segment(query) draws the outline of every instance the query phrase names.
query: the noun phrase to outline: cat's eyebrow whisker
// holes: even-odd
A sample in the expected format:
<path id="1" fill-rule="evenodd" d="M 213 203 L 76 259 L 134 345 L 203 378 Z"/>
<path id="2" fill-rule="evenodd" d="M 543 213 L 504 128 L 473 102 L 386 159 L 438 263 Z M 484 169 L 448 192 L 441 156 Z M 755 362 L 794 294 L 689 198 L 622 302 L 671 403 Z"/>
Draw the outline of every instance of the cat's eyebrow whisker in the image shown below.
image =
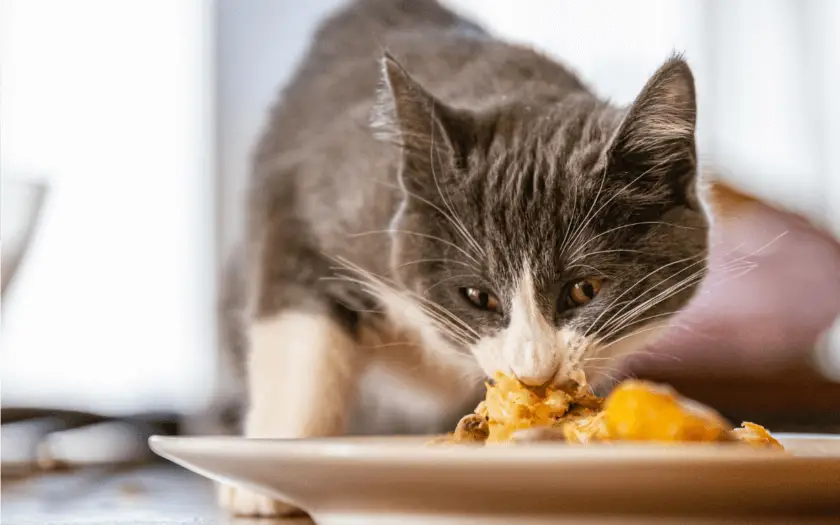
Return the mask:
<path id="1" fill-rule="evenodd" d="M 604 208 L 620 195 L 634 184 L 654 170 L 660 168 L 668 162 L 663 161 L 646 170 L 620 189 L 606 201 L 590 216 L 589 211 L 585 219 L 577 229 L 570 243 L 572 246 L 576 243 L 586 227 Z M 591 211 L 597 201 L 599 195 L 603 186 L 603 181 L 606 177 L 606 172 L 609 166 L 605 164 L 604 173 L 601 185 L 590 210 Z"/>
<path id="2" fill-rule="evenodd" d="M 442 190 L 435 170 L 435 165 L 432 156 L 433 151 L 437 153 L 437 161 L 442 165 L 440 154 L 440 150 L 434 148 L 435 132 L 434 117 L 435 109 L 434 102 L 430 110 L 431 142 L 429 153 L 429 163 L 431 167 L 433 179 L 438 193 L 451 215 L 451 219 L 456 228 L 460 229 L 460 232 L 479 254 L 486 257 L 483 249 L 470 234 L 463 223 L 455 212 Z"/>
<path id="3" fill-rule="evenodd" d="M 408 266 L 417 264 L 430 263 L 449 263 L 461 265 L 471 269 L 475 269 L 474 266 L 464 262 L 452 259 L 442 258 L 426 258 L 424 259 L 420 259 L 404 262 L 396 266 L 396 268 L 401 269 Z"/>
<path id="4" fill-rule="evenodd" d="M 469 232 L 463 224 L 457 217 L 452 215 L 427 199 L 403 187 L 387 182 L 379 180 L 375 180 L 376 183 L 402 191 L 407 195 L 427 205 L 435 210 L 447 219 L 455 228 L 458 234 L 466 240 L 479 255 L 486 258 L 486 253 Z"/>
<path id="5" fill-rule="evenodd" d="M 435 283 L 429 286 L 425 291 L 427 293 L 438 286 L 450 281 L 458 279 L 463 279 L 475 276 L 472 274 L 460 274 L 458 275 L 453 275 L 439 280 Z"/>
<path id="6" fill-rule="evenodd" d="M 589 244 L 600 237 L 621 229 L 645 225 L 657 225 L 670 226 L 676 228 L 695 230 L 698 228 L 693 227 L 660 221 L 644 221 L 626 224 L 615 227 L 600 233 L 590 238 L 576 249 L 569 257 L 575 257 Z"/>
<path id="7" fill-rule="evenodd" d="M 598 268 L 586 264 L 578 263 L 573 266 L 569 266 L 565 269 L 569 270 L 577 268 L 582 268 L 587 269 L 593 273 L 593 275 L 606 276 L 607 274 Z"/>
<path id="8" fill-rule="evenodd" d="M 569 238 L 570 233 L 575 226 L 574 217 L 576 216 L 577 206 L 578 200 L 576 192 L 572 192 L 573 197 L 572 206 L 572 211 L 571 215 L 572 219 L 565 229 L 564 235 L 560 245 L 557 251 L 558 254 L 562 254 L 566 248 L 566 244 Z"/>
<path id="9" fill-rule="evenodd" d="M 575 227 L 574 232 L 569 236 L 568 240 L 573 244 L 573 238 L 576 239 L 579 231 L 580 230 L 585 227 L 585 223 L 587 223 L 590 214 L 596 205 L 601 194 L 607 177 L 608 163 L 605 163 L 598 189 L 591 205 L 580 224 L 580 228 Z M 563 253 L 567 245 L 566 242 L 566 237 L 564 234 L 564 241 L 561 246 L 560 253 Z M 575 209 L 577 202 L 575 199 Z M 566 234 L 569 234 L 568 228 Z"/>
<path id="10" fill-rule="evenodd" d="M 615 253 L 634 253 L 644 255 L 650 255 L 649 253 L 638 250 L 628 249 L 610 249 L 608 250 L 602 250 L 593 252 L 589 252 L 579 256 L 573 259 L 567 263 L 567 266 L 571 267 L 579 260 L 596 255 L 600 254 Z"/>
<path id="11" fill-rule="evenodd" d="M 436 236 L 429 234 L 404 230 L 397 230 L 390 229 L 386 230 L 374 230 L 350 234 L 347 235 L 352 238 L 375 234 L 393 234 L 395 233 L 408 235 L 412 235 L 440 242 L 455 249 L 467 258 L 473 262 L 476 266 L 480 266 L 480 262 L 465 250 L 459 246 L 451 242 Z"/>

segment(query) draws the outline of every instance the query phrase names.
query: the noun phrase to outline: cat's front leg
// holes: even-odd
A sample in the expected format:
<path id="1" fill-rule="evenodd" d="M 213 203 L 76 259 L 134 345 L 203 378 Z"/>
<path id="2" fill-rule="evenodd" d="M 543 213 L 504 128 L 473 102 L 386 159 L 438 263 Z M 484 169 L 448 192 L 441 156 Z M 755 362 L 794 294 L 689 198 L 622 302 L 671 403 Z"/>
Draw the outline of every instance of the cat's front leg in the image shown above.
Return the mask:
<path id="1" fill-rule="evenodd" d="M 327 314 L 286 310 L 279 313 L 254 320 L 250 329 L 250 352 L 248 364 L 249 406 L 245 421 L 245 436 L 252 438 L 302 438 L 343 434 L 347 414 L 356 386 L 360 357 L 354 338 L 343 325 Z M 294 507 L 259 494 L 235 487 L 220 487 L 220 503 L 232 513 L 241 516 L 283 516 L 298 513 Z"/>

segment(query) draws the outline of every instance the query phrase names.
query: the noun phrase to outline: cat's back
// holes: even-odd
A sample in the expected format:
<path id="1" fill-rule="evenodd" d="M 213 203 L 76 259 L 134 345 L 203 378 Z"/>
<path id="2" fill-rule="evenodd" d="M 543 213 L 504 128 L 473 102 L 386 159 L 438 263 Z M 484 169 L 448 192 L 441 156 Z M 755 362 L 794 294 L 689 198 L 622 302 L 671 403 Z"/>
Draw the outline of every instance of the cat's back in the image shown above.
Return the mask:
<path id="1" fill-rule="evenodd" d="M 373 101 L 380 78 L 377 59 L 395 34 L 406 32 L 419 32 L 430 34 L 457 27 L 462 21 L 434 0 L 354 0 L 322 22 L 314 36 L 310 47 L 292 78 L 282 91 L 269 119 L 268 126 L 257 150 L 257 163 L 281 149 L 293 148 L 311 135 L 323 135 L 328 127 L 350 109 L 362 103 Z"/>
<path id="2" fill-rule="evenodd" d="M 584 89 L 579 80 L 559 64 L 527 48 L 512 45 L 495 39 L 481 27 L 457 15 L 434 0 L 354 0 L 323 22 L 315 34 L 312 44 L 294 76 L 285 88 L 271 114 L 269 125 L 257 150 L 257 163 L 284 150 L 305 146 L 310 142 L 329 133 L 330 128 L 341 127 L 341 120 L 354 120 L 357 132 L 368 133 L 365 127 L 381 77 L 379 60 L 385 50 L 393 53 L 414 77 L 443 100 L 465 106 L 479 104 L 485 99 L 524 89 L 530 84 L 552 86 L 557 92 Z"/>

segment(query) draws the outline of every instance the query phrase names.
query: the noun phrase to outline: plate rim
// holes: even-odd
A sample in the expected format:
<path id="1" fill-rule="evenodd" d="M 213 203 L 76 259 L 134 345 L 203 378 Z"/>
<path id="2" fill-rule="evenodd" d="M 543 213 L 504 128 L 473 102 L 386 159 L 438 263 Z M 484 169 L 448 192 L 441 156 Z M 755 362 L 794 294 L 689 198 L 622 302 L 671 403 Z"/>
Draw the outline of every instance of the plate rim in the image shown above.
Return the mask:
<path id="1" fill-rule="evenodd" d="M 430 465 L 442 462 L 449 466 L 460 465 L 505 465 L 514 462 L 524 467 L 535 464 L 544 466 L 548 463 L 622 464 L 655 463 L 685 464 L 708 463 L 739 463 L 759 461 L 840 461 L 840 455 L 797 455 L 774 450 L 723 444 L 701 443 L 683 443 L 663 446 L 655 443 L 617 443 L 574 446 L 558 443 L 539 443 L 524 445 L 500 445 L 489 447 L 451 446 L 423 446 L 423 436 L 349 436 L 327 438 L 299 439 L 248 438 L 235 436 L 151 436 L 148 441 L 152 451 L 169 460 L 181 459 L 184 453 L 189 456 L 257 457 L 263 447 L 265 457 L 283 455 L 285 461 L 322 461 L 347 464 Z M 826 440 L 840 443 L 840 434 L 777 433 L 773 435 L 781 440 L 817 441 Z M 381 446 L 381 442 L 390 438 L 398 438 L 386 446 Z"/>

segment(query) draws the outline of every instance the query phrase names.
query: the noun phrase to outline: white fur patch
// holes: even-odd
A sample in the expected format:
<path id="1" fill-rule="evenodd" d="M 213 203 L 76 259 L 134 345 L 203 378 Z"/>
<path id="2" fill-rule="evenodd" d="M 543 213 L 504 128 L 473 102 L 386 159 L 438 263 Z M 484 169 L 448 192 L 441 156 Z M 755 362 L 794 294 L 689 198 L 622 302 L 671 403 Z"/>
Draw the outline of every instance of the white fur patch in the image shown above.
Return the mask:
<path id="1" fill-rule="evenodd" d="M 599 364 L 607 363 L 604 359 L 618 358 L 642 348 L 653 341 L 665 330 L 665 326 L 648 325 L 635 334 L 601 346 L 592 345 L 597 339 L 597 333 L 586 337 L 574 330 L 567 328 L 558 328 L 548 321 L 538 307 L 532 274 L 526 264 L 512 301 L 509 326 L 494 336 L 482 338 L 473 350 L 485 373 L 490 376 L 499 371 L 510 373 L 526 384 L 537 385 L 548 383 L 560 384 L 581 371 L 598 370 L 596 365 L 587 366 L 587 356 L 597 355 Z"/>
<path id="2" fill-rule="evenodd" d="M 510 366 L 510 371 L 525 384 L 542 385 L 554 377 L 564 356 L 563 348 L 558 348 L 556 329 L 544 316 L 537 303 L 535 286 L 530 268 L 526 263 L 512 300 L 509 325 L 506 331 L 503 352 Z"/>
<path id="3" fill-rule="evenodd" d="M 527 384 L 540 385 L 553 380 L 562 380 L 560 372 L 567 360 L 572 343 L 580 338 L 571 330 L 559 330 L 543 315 L 538 306 L 533 278 L 529 265 L 525 264 L 511 303 L 510 322 L 507 328 L 493 336 L 482 338 L 474 348 L 473 351 L 486 374 L 490 376 L 499 371 L 511 374 Z"/>
<path id="4" fill-rule="evenodd" d="M 275 518 L 292 515 L 300 513 L 299 509 L 265 495 L 253 492 L 242 487 L 222 484 L 217 484 L 217 497 L 220 505 L 231 514 L 236 517 Z"/>
<path id="5" fill-rule="evenodd" d="M 407 294 L 403 294 L 386 286 L 372 283 L 376 296 L 383 305 L 388 319 L 393 325 L 393 329 L 405 333 L 410 340 L 409 343 L 422 348 L 427 352 L 434 355 L 433 359 L 438 359 L 451 365 L 463 368 L 465 373 L 476 372 L 475 367 L 444 335 L 441 323 L 435 319 L 421 307 L 417 300 Z"/>
<path id="6" fill-rule="evenodd" d="M 366 431 L 374 429 L 386 432 L 395 426 L 419 433 L 438 431 L 441 420 L 453 417 L 453 410 L 463 410 L 465 402 L 472 399 L 483 376 L 474 359 L 460 348 L 456 348 L 445 336 L 439 323 L 411 295 L 377 282 L 370 282 L 385 311 L 385 322 L 365 327 L 360 336 L 368 365 L 361 387 L 361 407 Z"/>
<path id="7" fill-rule="evenodd" d="M 253 322 L 250 333 L 251 347 L 248 366 L 250 404 L 244 431 L 248 437 L 281 438 L 297 438 L 341 433 L 351 396 L 358 358 L 356 344 L 343 329 L 326 316 L 300 312 L 284 312 L 276 316 Z"/>

